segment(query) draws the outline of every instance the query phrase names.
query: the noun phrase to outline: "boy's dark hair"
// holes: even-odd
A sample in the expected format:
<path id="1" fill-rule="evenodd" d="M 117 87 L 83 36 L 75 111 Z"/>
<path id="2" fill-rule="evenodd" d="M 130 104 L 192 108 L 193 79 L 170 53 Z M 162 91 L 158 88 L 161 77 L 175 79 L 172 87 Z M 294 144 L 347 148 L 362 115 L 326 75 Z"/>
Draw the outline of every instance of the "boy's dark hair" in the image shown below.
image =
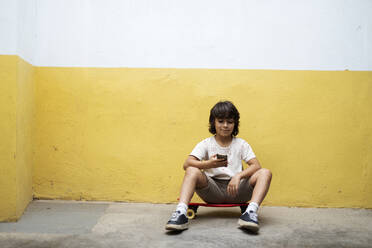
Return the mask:
<path id="1" fill-rule="evenodd" d="M 214 107 L 210 110 L 209 125 L 209 132 L 213 134 L 216 134 L 215 121 L 216 117 L 218 119 L 234 119 L 234 129 L 232 133 L 232 136 L 236 136 L 239 132 L 239 123 L 240 115 L 237 109 L 233 104 L 232 102 L 228 101 L 221 101 L 214 105 Z"/>

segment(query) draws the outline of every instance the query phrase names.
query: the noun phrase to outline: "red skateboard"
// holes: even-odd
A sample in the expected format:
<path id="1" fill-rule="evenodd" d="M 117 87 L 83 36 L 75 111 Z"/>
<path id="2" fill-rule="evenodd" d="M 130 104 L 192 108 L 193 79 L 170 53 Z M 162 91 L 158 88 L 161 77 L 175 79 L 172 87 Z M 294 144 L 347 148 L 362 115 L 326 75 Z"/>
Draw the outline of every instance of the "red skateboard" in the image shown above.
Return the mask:
<path id="1" fill-rule="evenodd" d="M 197 210 L 199 206 L 210 207 L 234 207 L 239 206 L 241 210 L 241 213 L 244 213 L 248 205 L 248 203 L 236 204 L 218 204 L 200 203 L 189 203 L 187 212 L 187 216 L 190 220 L 191 219 L 195 218 L 197 211 Z"/>

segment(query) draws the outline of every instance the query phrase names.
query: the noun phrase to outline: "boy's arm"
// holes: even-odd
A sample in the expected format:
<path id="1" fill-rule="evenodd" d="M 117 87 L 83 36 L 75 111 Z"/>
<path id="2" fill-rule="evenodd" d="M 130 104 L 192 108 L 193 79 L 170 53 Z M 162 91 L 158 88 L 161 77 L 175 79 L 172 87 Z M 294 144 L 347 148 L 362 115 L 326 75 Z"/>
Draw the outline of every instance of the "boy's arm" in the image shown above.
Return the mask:
<path id="1" fill-rule="evenodd" d="M 194 167 L 201 169 L 205 169 L 221 167 L 226 167 L 227 165 L 227 160 L 222 159 L 218 159 L 217 160 L 216 155 L 212 156 L 210 160 L 205 160 L 201 161 L 197 158 L 191 155 L 189 155 L 186 160 L 183 166 L 184 170 L 186 170 L 189 166 Z"/>
<path id="2" fill-rule="evenodd" d="M 232 195 L 233 196 L 237 195 L 240 182 L 240 180 L 244 178 L 248 178 L 252 176 L 255 172 L 261 168 L 261 166 L 257 158 L 252 158 L 254 159 L 250 159 L 247 163 L 249 166 L 249 167 L 234 176 L 233 176 L 228 185 L 227 190 L 228 194 Z"/>
<path id="3" fill-rule="evenodd" d="M 257 158 L 252 158 L 254 159 L 251 159 L 247 162 L 248 166 L 248 167 L 241 172 L 237 174 L 240 178 L 240 179 L 247 178 L 251 177 L 254 173 L 260 169 L 261 169 L 261 166 Z"/>

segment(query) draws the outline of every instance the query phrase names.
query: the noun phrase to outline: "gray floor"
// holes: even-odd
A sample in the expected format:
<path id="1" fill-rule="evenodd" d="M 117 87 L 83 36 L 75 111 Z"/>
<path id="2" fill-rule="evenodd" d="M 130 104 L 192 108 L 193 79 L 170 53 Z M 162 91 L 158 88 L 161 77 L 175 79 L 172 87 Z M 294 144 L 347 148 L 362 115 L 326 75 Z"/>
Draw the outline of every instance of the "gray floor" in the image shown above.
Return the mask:
<path id="1" fill-rule="evenodd" d="M 206 208 L 200 207 L 197 218 L 191 221 L 189 229 L 183 232 L 177 233 L 165 231 L 164 226 L 176 206 L 171 204 L 114 203 L 59 201 L 35 201 L 30 204 L 22 218 L 16 223 L 0 223 L 0 248 L 17 247 L 150 247 L 247 247 L 251 246 L 258 247 L 372 247 L 372 210 L 356 209 L 328 209 L 306 208 L 262 207 L 259 212 L 259 217 L 261 229 L 258 234 L 249 233 L 237 227 L 237 221 L 240 215 L 240 208 Z"/>

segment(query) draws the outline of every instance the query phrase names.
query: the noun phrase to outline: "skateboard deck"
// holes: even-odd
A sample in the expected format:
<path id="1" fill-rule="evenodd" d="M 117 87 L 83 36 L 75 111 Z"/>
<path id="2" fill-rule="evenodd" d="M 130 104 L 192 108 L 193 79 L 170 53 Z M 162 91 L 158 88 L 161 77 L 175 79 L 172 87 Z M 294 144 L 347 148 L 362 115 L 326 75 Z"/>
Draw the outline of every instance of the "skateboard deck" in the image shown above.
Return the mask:
<path id="1" fill-rule="evenodd" d="M 237 207 L 239 206 L 241 210 L 241 213 L 244 213 L 248 205 L 248 203 L 242 203 L 238 204 L 230 203 L 219 204 L 205 203 L 189 203 L 187 213 L 187 217 L 190 219 L 196 218 L 195 217 L 199 206 L 208 207 Z"/>

